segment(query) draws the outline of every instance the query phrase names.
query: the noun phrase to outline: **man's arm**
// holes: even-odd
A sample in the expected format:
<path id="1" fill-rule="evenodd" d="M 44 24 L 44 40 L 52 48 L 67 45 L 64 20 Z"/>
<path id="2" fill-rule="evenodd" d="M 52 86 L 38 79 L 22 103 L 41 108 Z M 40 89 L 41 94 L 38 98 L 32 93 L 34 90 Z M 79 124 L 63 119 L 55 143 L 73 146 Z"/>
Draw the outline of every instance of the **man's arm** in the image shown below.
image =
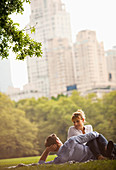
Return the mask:
<path id="1" fill-rule="evenodd" d="M 39 161 L 40 163 L 41 161 L 45 162 L 49 154 L 49 148 L 46 148 L 42 154 Z"/>
<path id="2" fill-rule="evenodd" d="M 77 136 L 74 136 L 74 138 L 78 143 L 82 144 L 86 142 L 88 142 L 98 137 L 99 135 L 99 133 L 95 131 L 93 132 L 89 132 L 89 133 Z"/>
<path id="3" fill-rule="evenodd" d="M 50 152 L 53 152 L 57 147 L 57 145 L 55 144 L 53 145 L 49 146 L 51 147 L 46 147 L 46 148 L 43 152 L 40 158 L 39 163 L 41 164 L 45 162 Z M 51 163 L 53 162 L 52 160 Z"/>

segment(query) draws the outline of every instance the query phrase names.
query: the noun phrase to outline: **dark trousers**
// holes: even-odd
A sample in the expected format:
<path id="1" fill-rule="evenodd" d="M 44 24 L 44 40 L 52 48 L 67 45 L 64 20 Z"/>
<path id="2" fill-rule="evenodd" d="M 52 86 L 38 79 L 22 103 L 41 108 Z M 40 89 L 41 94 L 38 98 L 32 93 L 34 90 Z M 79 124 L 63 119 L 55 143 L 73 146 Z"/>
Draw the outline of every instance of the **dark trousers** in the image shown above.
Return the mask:
<path id="1" fill-rule="evenodd" d="M 96 158 L 100 155 L 102 154 L 103 156 L 107 156 L 105 150 L 106 145 L 107 147 L 108 142 L 106 138 L 101 134 L 99 134 L 99 137 L 93 140 L 90 141 L 85 145 L 89 146 L 90 149 L 93 154 Z M 113 152 L 114 158 L 115 160 L 116 158 L 116 145 L 114 142 L 114 148 L 112 154 Z"/>
<path id="2" fill-rule="evenodd" d="M 107 146 L 108 142 L 106 138 L 101 134 L 100 133 L 99 137 L 93 140 L 89 141 L 86 145 L 89 146 L 90 149 L 93 154 L 96 158 L 100 155 L 103 154 L 101 155 L 106 156 L 105 153 L 105 147 Z"/>

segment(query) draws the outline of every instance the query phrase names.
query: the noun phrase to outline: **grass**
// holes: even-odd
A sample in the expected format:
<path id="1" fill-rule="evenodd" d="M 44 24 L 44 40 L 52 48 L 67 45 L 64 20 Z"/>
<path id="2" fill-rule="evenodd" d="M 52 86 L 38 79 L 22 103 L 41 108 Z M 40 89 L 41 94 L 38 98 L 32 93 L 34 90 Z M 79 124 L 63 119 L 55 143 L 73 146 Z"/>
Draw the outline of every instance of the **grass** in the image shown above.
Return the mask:
<path id="1" fill-rule="evenodd" d="M 67 163 L 59 165 L 44 165 L 46 164 L 41 165 L 24 167 L 12 168 L 9 170 L 16 170 L 14 169 L 23 170 L 47 170 L 45 169 L 50 170 L 116 170 L 116 160 L 108 160 L 106 161 L 89 161 L 85 163 L 77 163 L 71 164 Z M 33 163 L 37 163 L 39 159 L 39 156 L 35 156 L 37 157 L 27 157 L 21 158 L 5 159 L 1 159 L 0 162 L 0 170 L 2 170 L 9 169 L 7 167 L 20 164 L 21 163 L 28 164 Z M 55 156 L 56 155 L 50 155 L 47 160 L 48 161 L 53 160 Z"/>
<path id="2" fill-rule="evenodd" d="M 0 162 L 0 168 L 5 167 L 17 165 L 21 163 L 27 164 L 36 163 L 37 163 L 40 157 L 41 156 L 35 156 L 33 157 L 27 157 L 17 158 L 5 159 L 1 159 Z M 47 161 L 53 160 L 55 157 L 55 155 L 49 155 L 47 159 Z"/>

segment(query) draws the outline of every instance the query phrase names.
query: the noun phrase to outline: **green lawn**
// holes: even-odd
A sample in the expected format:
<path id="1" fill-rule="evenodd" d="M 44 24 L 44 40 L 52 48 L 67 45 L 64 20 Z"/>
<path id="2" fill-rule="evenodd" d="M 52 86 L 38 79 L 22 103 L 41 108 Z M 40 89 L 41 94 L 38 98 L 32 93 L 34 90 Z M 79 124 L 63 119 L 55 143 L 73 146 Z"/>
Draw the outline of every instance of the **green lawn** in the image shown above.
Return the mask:
<path id="1" fill-rule="evenodd" d="M 18 158 L 4 159 L 0 159 L 0 168 L 3 167 L 5 167 L 17 165 L 21 163 L 27 164 L 36 163 L 37 163 L 40 157 L 41 156 L 36 156 L 34 157 L 26 157 Z M 54 159 L 56 155 L 49 155 L 47 159 L 47 161 L 53 160 Z"/>
<path id="2" fill-rule="evenodd" d="M 31 166 L 25 167 L 11 168 L 11 170 L 13 169 L 14 170 L 14 169 L 23 170 L 47 170 L 45 169 L 50 170 L 116 170 L 116 160 L 108 160 L 106 161 L 92 161 L 84 163 L 77 163 L 71 164 L 67 163 L 59 165 L 46 165 L 42 164 L 44 165 Z M 39 156 L 35 156 L 37 157 L 26 157 L 22 158 L 6 159 L 1 159 L 0 162 L 0 170 L 4 170 L 9 168 L 6 168 L 13 165 L 18 165 L 20 163 L 28 164 L 33 163 L 37 163 L 39 159 Z M 47 160 L 48 161 L 54 159 L 55 155 L 50 155 Z"/>

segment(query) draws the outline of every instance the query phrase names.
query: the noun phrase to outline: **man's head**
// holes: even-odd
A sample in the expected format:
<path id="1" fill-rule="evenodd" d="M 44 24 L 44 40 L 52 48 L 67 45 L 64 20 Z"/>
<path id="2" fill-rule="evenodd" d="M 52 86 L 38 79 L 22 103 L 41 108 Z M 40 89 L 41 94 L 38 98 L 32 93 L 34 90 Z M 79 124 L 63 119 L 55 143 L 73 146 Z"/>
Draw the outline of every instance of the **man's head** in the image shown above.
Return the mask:
<path id="1" fill-rule="evenodd" d="M 54 144 L 57 144 L 57 138 L 56 134 L 52 134 L 48 136 L 45 141 L 45 147 L 48 147 Z"/>
<path id="2" fill-rule="evenodd" d="M 62 143 L 58 137 L 57 138 L 56 134 L 52 134 L 48 136 L 45 141 L 45 147 L 50 147 L 50 146 L 55 144 L 57 147 L 55 148 L 57 149 L 53 151 L 57 151 L 62 144 Z"/>

